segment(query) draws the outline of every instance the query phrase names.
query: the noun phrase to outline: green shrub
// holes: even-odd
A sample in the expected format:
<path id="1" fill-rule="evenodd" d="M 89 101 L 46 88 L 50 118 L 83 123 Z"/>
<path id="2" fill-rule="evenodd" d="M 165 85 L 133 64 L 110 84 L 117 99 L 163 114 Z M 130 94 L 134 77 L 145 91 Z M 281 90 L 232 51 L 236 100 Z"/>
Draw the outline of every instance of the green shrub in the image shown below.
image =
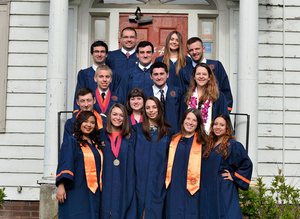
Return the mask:
<path id="1" fill-rule="evenodd" d="M 2 207 L 4 203 L 4 199 L 6 196 L 5 192 L 4 194 L 5 188 L 1 189 L 0 187 L 0 207 Z"/>
<path id="2" fill-rule="evenodd" d="M 258 178 L 258 183 L 255 188 L 251 188 L 247 191 L 240 190 L 240 205 L 243 216 L 247 218 L 278 219 L 300 218 L 299 195 L 300 190 L 295 188 L 291 185 L 287 185 L 285 177 L 282 175 L 282 171 L 279 168 L 279 174 L 272 179 L 271 187 L 267 188 L 265 184 L 262 182 L 262 178 Z"/>

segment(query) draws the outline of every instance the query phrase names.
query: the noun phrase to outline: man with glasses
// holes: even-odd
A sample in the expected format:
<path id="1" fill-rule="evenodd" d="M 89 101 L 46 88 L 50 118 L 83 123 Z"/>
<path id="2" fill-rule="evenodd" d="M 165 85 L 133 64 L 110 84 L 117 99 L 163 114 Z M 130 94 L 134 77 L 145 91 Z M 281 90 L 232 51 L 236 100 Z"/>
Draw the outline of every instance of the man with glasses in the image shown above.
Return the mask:
<path id="1" fill-rule="evenodd" d="M 125 27 L 121 32 L 121 39 L 120 39 L 122 46 L 122 48 L 114 51 L 109 52 L 108 56 L 106 60 L 106 64 L 111 68 L 114 74 L 118 74 L 122 76 L 124 72 L 138 64 L 139 59 L 136 56 L 135 46 L 136 46 L 137 35 L 136 30 L 130 27 Z"/>
<path id="2" fill-rule="evenodd" d="M 105 65 L 105 60 L 107 57 L 108 51 L 108 47 L 106 43 L 102 41 L 95 41 L 91 46 L 90 50 L 91 56 L 93 60 L 93 65 L 90 67 L 79 71 L 77 77 L 77 83 L 75 92 L 74 103 L 74 110 L 80 109 L 80 108 L 76 100 L 76 95 L 79 89 L 84 88 L 84 87 L 89 88 L 93 91 L 97 88 L 97 84 L 94 79 L 95 73 L 96 70 L 98 66 Z M 114 92 L 119 83 L 120 79 L 117 75 L 114 75 L 112 79 L 112 83 L 110 85 L 110 89 Z"/>

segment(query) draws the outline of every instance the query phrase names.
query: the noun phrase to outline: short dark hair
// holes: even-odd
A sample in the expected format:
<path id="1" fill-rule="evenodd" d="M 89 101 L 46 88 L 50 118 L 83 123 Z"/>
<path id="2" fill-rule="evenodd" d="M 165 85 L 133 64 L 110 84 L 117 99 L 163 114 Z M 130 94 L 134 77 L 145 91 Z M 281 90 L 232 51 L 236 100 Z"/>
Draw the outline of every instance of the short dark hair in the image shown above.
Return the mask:
<path id="1" fill-rule="evenodd" d="M 188 46 L 198 41 L 201 43 L 201 44 L 203 48 L 203 41 L 198 37 L 193 37 L 187 40 L 187 46 Z"/>
<path id="2" fill-rule="evenodd" d="M 147 46 L 151 46 L 152 50 L 152 54 L 154 52 L 154 48 L 151 42 L 147 41 L 142 41 L 137 45 L 136 52 L 139 53 L 139 48 L 143 48 Z"/>
<path id="3" fill-rule="evenodd" d="M 140 88 L 133 88 L 129 93 L 127 97 L 126 106 L 126 108 L 129 116 L 130 115 L 133 113 L 133 110 L 130 105 L 130 98 L 135 97 L 142 97 L 143 101 L 143 103 L 144 105 L 146 101 L 146 97 L 144 91 Z M 142 111 L 144 108 L 143 106 Z"/>
<path id="4" fill-rule="evenodd" d="M 123 32 L 126 30 L 134 31 L 135 33 L 135 37 L 137 37 L 137 33 L 135 29 L 131 27 L 124 27 L 126 28 L 122 29 L 121 34 L 121 38 L 123 36 Z"/>
<path id="5" fill-rule="evenodd" d="M 168 75 L 168 69 L 166 64 L 162 62 L 156 62 L 152 64 L 150 68 L 150 74 L 152 75 L 154 69 L 157 68 L 164 68 L 165 71 Z"/>
<path id="6" fill-rule="evenodd" d="M 105 48 L 106 54 L 108 53 L 108 48 L 107 44 L 103 41 L 96 41 L 91 45 L 90 52 L 92 55 L 94 51 L 94 47 L 96 47 L 101 46 Z"/>
<path id="7" fill-rule="evenodd" d="M 90 93 L 92 94 L 93 100 L 95 96 L 93 90 L 89 88 L 85 87 L 82 87 L 84 88 L 80 88 L 77 92 L 76 95 L 76 99 L 79 100 L 79 96 L 84 96 Z"/>

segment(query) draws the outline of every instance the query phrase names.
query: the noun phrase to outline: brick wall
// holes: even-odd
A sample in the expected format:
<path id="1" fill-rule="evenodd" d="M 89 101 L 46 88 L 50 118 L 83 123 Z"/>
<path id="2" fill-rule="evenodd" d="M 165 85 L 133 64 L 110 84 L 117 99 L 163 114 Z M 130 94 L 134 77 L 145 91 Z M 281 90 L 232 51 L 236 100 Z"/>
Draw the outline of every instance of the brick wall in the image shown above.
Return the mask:
<path id="1" fill-rule="evenodd" d="M 6 201 L 4 204 L 4 206 L 0 208 L 0 219 L 38 219 L 39 217 L 39 201 Z"/>

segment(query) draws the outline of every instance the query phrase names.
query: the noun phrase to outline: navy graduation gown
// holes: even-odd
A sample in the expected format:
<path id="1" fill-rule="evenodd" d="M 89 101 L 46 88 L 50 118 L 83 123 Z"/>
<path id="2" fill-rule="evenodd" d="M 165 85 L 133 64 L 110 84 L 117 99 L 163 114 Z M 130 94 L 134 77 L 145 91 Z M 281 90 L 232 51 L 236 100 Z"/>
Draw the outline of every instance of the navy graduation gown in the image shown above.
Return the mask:
<path id="1" fill-rule="evenodd" d="M 108 66 L 117 74 L 121 77 L 125 72 L 136 65 L 139 61 L 137 57 L 136 56 L 136 52 L 129 56 L 128 60 L 127 57 L 124 53 L 122 53 L 121 49 L 118 50 L 110 51 L 105 61 Z"/>
<path id="2" fill-rule="evenodd" d="M 84 159 L 82 151 L 78 145 L 78 143 L 74 136 L 70 136 L 67 140 L 63 142 L 61 149 L 58 163 L 57 172 L 56 185 L 58 186 L 60 181 L 64 180 L 65 184 L 66 194 L 66 198 L 64 203 L 59 203 L 59 218 L 64 219 L 80 219 L 84 218 L 95 219 L 100 219 L 100 190 L 99 186 L 94 195 L 87 186 L 87 184 L 85 172 Z M 96 166 L 97 181 L 100 181 L 101 160 L 100 155 L 97 149 L 92 144 L 88 144 L 92 151 L 94 155 Z"/>
<path id="3" fill-rule="evenodd" d="M 145 210 L 145 219 L 163 219 L 163 214 L 164 204 L 166 193 L 165 181 L 167 164 L 167 156 L 170 139 L 168 135 L 165 135 L 160 141 L 156 142 L 158 132 L 156 130 L 152 136 L 151 134 L 152 141 L 148 141 L 145 137 L 142 131 L 142 122 L 133 126 L 137 133 L 137 137 L 135 153 L 136 184 L 136 191 L 138 206 L 137 204 L 138 219 L 140 219 L 143 217 L 143 213 Z"/>
<path id="4" fill-rule="evenodd" d="M 115 93 L 111 91 L 111 95 L 107 109 L 105 113 L 102 113 L 106 115 L 107 115 L 109 111 L 113 104 L 118 103 L 123 103 L 123 101 L 122 96 Z M 94 105 L 94 110 L 96 110 L 100 115 L 102 112 L 102 111 L 99 105 L 97 98 L 96 99 L 96 103 Z"/>
<path id="5" fill-rule="evenodd" d="M 171 124 L 173 132 L 176 133 L 180 131 L 180 119 L 181 99 L 183 94 L 182 93 L 181 89 L 178 88 L 171 85 L 169 85 L 168 88 L 166 96 L 165 105 L 165 117 L 167 121 Z M 145 94 L 147 98 L 154 95 L 152 86 L 148 86 L 143 89 Z"/>
<path id="6" fill-rule="evenodd" d="M 182 138 L 178 143 L 175 155 L 174 160 L 172 171 L 172 175 L 171 182 L 167 190 L 166 202 L 165 213 L 167 219 L 198 219 L 200 215 L 199 205 L 200 203 L 200 194 L 198 190 L 193 196 L 187 189 L 187 174 L 189 159 L 190 152 L 194 137 L 194 136 L 188 138 Z"/>
<path id="7" fill-rule="evenodd" d="M 103 187 L 101 197 L 103 201 L 101 207 L 100 219 L 119 219 L 136 218 L 136 207 L 135 184 L 134 154 L 136 137 L 136 133 L 132 132 L 122 138 L 118 159 L 120 162 L 119 166 L 114 166 L 113 161 L 116 159 L 111 149 L 111 143 L 108 134 L 103 128 L 100 132 L 100 137 L 103 142 L 103 148 L 102 146 L 104 160 L 103 165 Z"/>
<path id="8" fill-rule="evenodd" d="M 179 78 L 179 76 L 176 76 L 177 64 L 177 62 L 173 63 L 170 59 L 169 61 L 169 77 L 167 81 L 168 85 L 172 85 L 178 87 L 180 87 Z M 164 57 L 165 56 L 161 56 L 157 58 L 156 57 L 155 62 L 162 62 L 162 61 Z M 187 65 L 192 62 L 191 58 L 187 56 L 185 56 L 186 58 L 186 65 Z"/>
<path id="9" fill-rule="evenodd" d="M 80 111 L 80 108 L 76 101 L 76 95 L 79 89 L 85 87 L 92 89 L 94 91 L 96 90 L 97 86 L 97 84 L 94 79 L 95 73 L 94 69 L 92 67 L 88 67 L 90 68 L 80 70 L 78 73 L 77 78 L 77 83 L 74 98 L 74 110 L 79 109 Z M 114 73 L 113 73 L 112 77 L 112 81 L 109 87 L 112 91 L 115 91 L 119 84 L 121 79 L 120 76 Z"/>
<path id="10" fill-rule="evenodd" d="M 214 74 L 220 91 L 224 93 L 227 102 L 228 108 L 231 111 L 233 103 L 233 99 L 231 91 L 230 85 L 227 74 L 221 62 L 216 60 L 210 60 L 208 59 L 206 63 L 209 65 L 212 70 Z M 179 74 L 180 82 L 180 87 L 183 91 L 184 93 L 187 92 L 190 83 L 191 73 L 193 68 L 192 63 L 192 62 L 180 70 Z"/>
<path id="11" fill-rule="evenodd" d="M 124 101 L 126 101 L 128 93 L 134 88 L 143 88 L 149 85 L 152 85 L 153 83 L 152 79 L 150 77 L 150 68 L 145 72 L 141 69 L 140 69 L 138 65 L 135 65 L 135 66 L 127 71 L 123 76 L 118 89 L 118 94 L 121 95 L 122 95 Z"/>
<path id="12" fill-rule="evenodd" d="M 219 91 L 219 97 L 216 101 L 212 106 L 212 119 L 213 119 L 219 114 L 224 114 L 229 115 L 229 111 L 228 111 L 226 99 L 223 93 Z M 184 96 L 182 100 L 181 108 L 180 113 L 181 113 L 180 118 L 181 119 L 183 114 L 187 109 L 188 108 L 186 103 L 185 98 L 187 96 Z"/>
<path id="13" fill-rule="evenodd" d="M 242 219 L 242 215 L 240 210 L 238 188 L 245 190 L 249 188 L 252 172 L 252 163 L 245 150 L 242 144 L 234 140 L 230 139 L 228 149 L 228 154 L 227 159 L 223 158 L 221 153 L 217 155 L 216 151 L 219 147 L 219 145 L 212 151 L 207 160 L 202 157 L 201 171 L 200 194 L 200 218 L 220 218 L 225 219 L 240 218 Z M 234 181 L 224 180 L 221 174 L 225 173 L 224 169 L 229 170 Z"/>

